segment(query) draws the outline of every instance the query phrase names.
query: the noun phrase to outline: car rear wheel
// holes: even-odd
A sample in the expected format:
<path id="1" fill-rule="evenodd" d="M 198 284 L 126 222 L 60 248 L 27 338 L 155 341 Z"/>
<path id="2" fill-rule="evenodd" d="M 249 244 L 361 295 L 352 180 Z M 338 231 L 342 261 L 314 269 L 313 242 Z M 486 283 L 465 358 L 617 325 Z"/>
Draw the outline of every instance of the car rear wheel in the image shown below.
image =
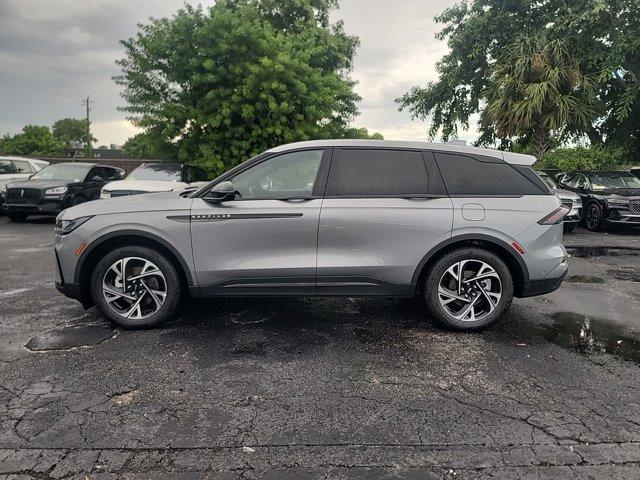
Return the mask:
<path id="1" fill-rule="evenodd" d="M 9 210 L 8 212 L 7 210 L 7 217 L 11 220 L 15 222 L 23 222 L 27 219 L 28 215 L 28 214 L 23 213 L 19 212 L 13 212 Z"/>
<path id="2" fill-rule="evenodd" d="M 603 222 L 603 216 L 602 209 L 599 204 L 595 203 L 591 203 L 587 208 L 585 215 L 585 225 L 588 230 L 596 232 L 597 231 L 602 231 L 604 227 Z"/>
<path id="3" fill-rule="evenodd" d="M 92 275 L 91 285 L 92 296 L 94 303 L 101 313 L 113 322 L 125 328 L 149 328 L 158 326 L 174 316 L 178 308 L 182 294 L 181 282 L 175 267 L 164 255 L 150 248 L 133 246 L 115 249 L 103 257 L 98 263 Z"/>
<path id="4" fill-rule="evenodd" d="M 478 248 L 465 248 L 448 253 L 433 265 L 426 277 L 424 295 L 428 310 L 438 322 L 447 327 L 459 330 L 475 330 L 486 326 L 501 318 L 512 302 L 514 289 L 512 276 L 506 264 L 494 253 Z"/>

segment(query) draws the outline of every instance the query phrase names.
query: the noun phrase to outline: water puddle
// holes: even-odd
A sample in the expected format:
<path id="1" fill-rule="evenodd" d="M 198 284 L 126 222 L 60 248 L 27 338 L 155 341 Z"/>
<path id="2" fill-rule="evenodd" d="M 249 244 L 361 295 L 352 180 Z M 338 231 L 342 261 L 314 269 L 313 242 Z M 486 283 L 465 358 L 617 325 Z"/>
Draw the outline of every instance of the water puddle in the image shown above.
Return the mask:
<path id="1" fill-rule="evenodd" d="M 107 326 L 99 325 L 79 325 L 45 332 L 32 337 L 26 345 L 27 349 L 38 352 L 47 351 L 58 351 L 67 350 L 78 347 L 95 346 L 116 336 L 117 332 Z"/>
<path id="2" fill-rule="evenodd" d="M 632 256 L 640 256 L 640 249 L 633 247 L 605 247 L 599 246 L 595 247 L 587 246 L 566 246 L 566 250 L 572 257 L 581 258 L 585 258 L 607 256 L 615 257 Z"/>
<path id="3" fill-rule="evenodd" d="M 605 283 L 604 279 L 599 277 L 580 275 L 572 275 L 564 280 L 564 282 L 573 283 L 582 283 L 597 284 L 601 284 Z"/>
<path id="4" fill-rule="evenodd" d="M 564 348 L 577 351 L 583 354 L 602 353 L 608 353 L 629 361 L 640 363 L 640 339 L 629 336 L 613 324 L 604 320 L 568 312 L 560 312 L 551 316 L 555 321 L 555 325 L 547 325 L 540 328 L 541 335 L 546 339 Z"/>

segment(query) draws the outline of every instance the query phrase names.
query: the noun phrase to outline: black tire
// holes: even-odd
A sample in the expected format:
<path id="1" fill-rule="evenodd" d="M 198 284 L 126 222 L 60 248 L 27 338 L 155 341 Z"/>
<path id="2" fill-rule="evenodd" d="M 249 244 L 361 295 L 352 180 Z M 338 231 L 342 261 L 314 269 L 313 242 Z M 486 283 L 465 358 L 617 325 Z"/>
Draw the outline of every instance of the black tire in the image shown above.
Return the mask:
<path id="1" fill-rule="evenodd" d="M 576 224 L 574 223 L 570 224 L 564 224 L 564 232 L 566 233 L 570 233 L 574 231 L 576 227 Z"/>
<path id="2" fill-rule="evenodd" d="M 587 206 L 584 217 L 585 217 L 585 225 L 587 229 L 594 232 L 598 232 L 604 230 L 603 212 L 601 206 L 597 203 L 593 202 Z"/>
<path id="3" fill-rule="evenodd" d="M 502 317 L 512 303 L 514 290 L 511 272 L 503 260 L 492 252 L 479 248 L 464 248 L 450 252 L 435 262 L 426 274 L 424 285 L 424 297 L 428 311 L 439 324 L 451 329 L 465 331 L 477 330 L 485 327 Z M 438 287 L 443 276 L 450 267 L 464 260 L 475 260 L 483 262 L 493 268 L 499 277 L 502 291 L 499 299 L 493 311 L 485 315 L 480 315 L 480 320 L 458 320 L 442 306 L 439 298 Z"/>
<path id="4" fill-rule="evenodd" d="M 14 212 L 10 210 L 9 209 L 6 213 L 8 218 L 12 221 L 15 222 L 23 222 L 27 219 L 28 215 L 28 214 L 20 212 Z"/>
<path id="5" fill-rule="evenodd" d="M 161 253 L 151 248 L 135 246 L 118 248 L 108 253 L 98 262 L 91 276 L 91 293 L 94 304 L 101 314 L 117 325 L 129 329 L 141 329 L 157 327 L 173 317 L 177 311 L 183 296 L 183 290 L 179 275 L 171 262 Z M 127 257 L 137 257 L 152 262 L 161 271 L 166 283 L 167 295 L 159 310 L 146 318 L 138 319 L 130 319 L 120 315 L 108 305 L 103 292 L 102 285 L 105 275 L 110 267 L 117 261 Z"/>

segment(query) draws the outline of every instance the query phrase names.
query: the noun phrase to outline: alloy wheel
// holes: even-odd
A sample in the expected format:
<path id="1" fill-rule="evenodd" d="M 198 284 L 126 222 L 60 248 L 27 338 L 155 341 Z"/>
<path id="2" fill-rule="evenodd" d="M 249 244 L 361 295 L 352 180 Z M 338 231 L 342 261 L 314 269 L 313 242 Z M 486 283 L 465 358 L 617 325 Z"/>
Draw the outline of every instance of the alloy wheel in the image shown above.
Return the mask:
<path id="1" fill-rule="evenodd" d="M 591 229 L 595 228 L 597 226 L 599 219 L 599 208 L 595 205 L 591 205 L 587 211 L 585 220 L 588 228 Z"/>
<path id="2" fill-rule="evenodd" d="M 104 297 L 107 304 L 118 315 L 128 319 L 139 320 L 152 316 L 160 310 L 167 296 L 167 283 L 161 270 L 153 263 L 143 258 L 135 257 L 127 257 L 118 260 L 110 266 L 103 277 L 102 288 Z"/>
<path id="3" fill-rule="evenodd" d="M 467 259 L 455 263 L 446 270 L 440 279 L 438 286 L 438 298 L 443 309 L 452 317 L 457 320 L 467 322 L 473 322 L 481 320 L 495 310 L 500 301 L 502 294 L 502 285 L 499 276 L 493 267 L 484 261 L 473 259 Z"/>

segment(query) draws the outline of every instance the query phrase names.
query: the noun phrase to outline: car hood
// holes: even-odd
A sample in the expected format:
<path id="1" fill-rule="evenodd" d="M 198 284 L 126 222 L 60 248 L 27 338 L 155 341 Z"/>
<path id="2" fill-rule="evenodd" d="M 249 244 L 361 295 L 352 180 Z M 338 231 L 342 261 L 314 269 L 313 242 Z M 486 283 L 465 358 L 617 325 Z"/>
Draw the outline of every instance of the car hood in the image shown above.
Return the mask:
<path id="1" fill-rule="evenodd" d="M 19 188 L 42 189 L 47 189 L 59 187 L 64 187 L 74 183 L 63 180 L 44 180 L 32 179 L 30 180 L 20 180 L 12 182 L 7 184 L 7 188 Z"/>
<path id="2" fill-rule="evenodd" d="M 574 202 L 576 202 L 580 201 L 581 197 L 577 194 L 568 190 L 560 189 L 553 189 L 553 193 L 562 199 L 570 200 Z"/>
<path id="3" fill-rule="evenodd" d="M 145 181 L 141 180 L 121 180 L 119 181 L 114 181 L 107 184 L 103 187 L 103 191 L 124 190 L 136 190 L 150 192 L 166 192 L 176 190 L 181 190 L 186 188 L 190 185 L 182 182 L 162 181 L 155 181 L 149 180 Z"/>
<path id="4" fill-rule="evenodd" d="M 141 212 L 172 211 L 189 210 L 192 202 L 191 198 L 181 196 L 181 192 L 161 192 L 121 197 L 110 199 L 102 199 L 81 204 L 67 209 L 63 211 L 60 218 L 67 219 L 72 219 L 85 216 Z"/>
<path id="5" fill-rule="evenodd" d="M 631 197 L 640 196 L 640 188 L 616 188 L 614 189 L 596 190 L 595 193 L 603 195 L 615 195 L 625 197 Z"/>

